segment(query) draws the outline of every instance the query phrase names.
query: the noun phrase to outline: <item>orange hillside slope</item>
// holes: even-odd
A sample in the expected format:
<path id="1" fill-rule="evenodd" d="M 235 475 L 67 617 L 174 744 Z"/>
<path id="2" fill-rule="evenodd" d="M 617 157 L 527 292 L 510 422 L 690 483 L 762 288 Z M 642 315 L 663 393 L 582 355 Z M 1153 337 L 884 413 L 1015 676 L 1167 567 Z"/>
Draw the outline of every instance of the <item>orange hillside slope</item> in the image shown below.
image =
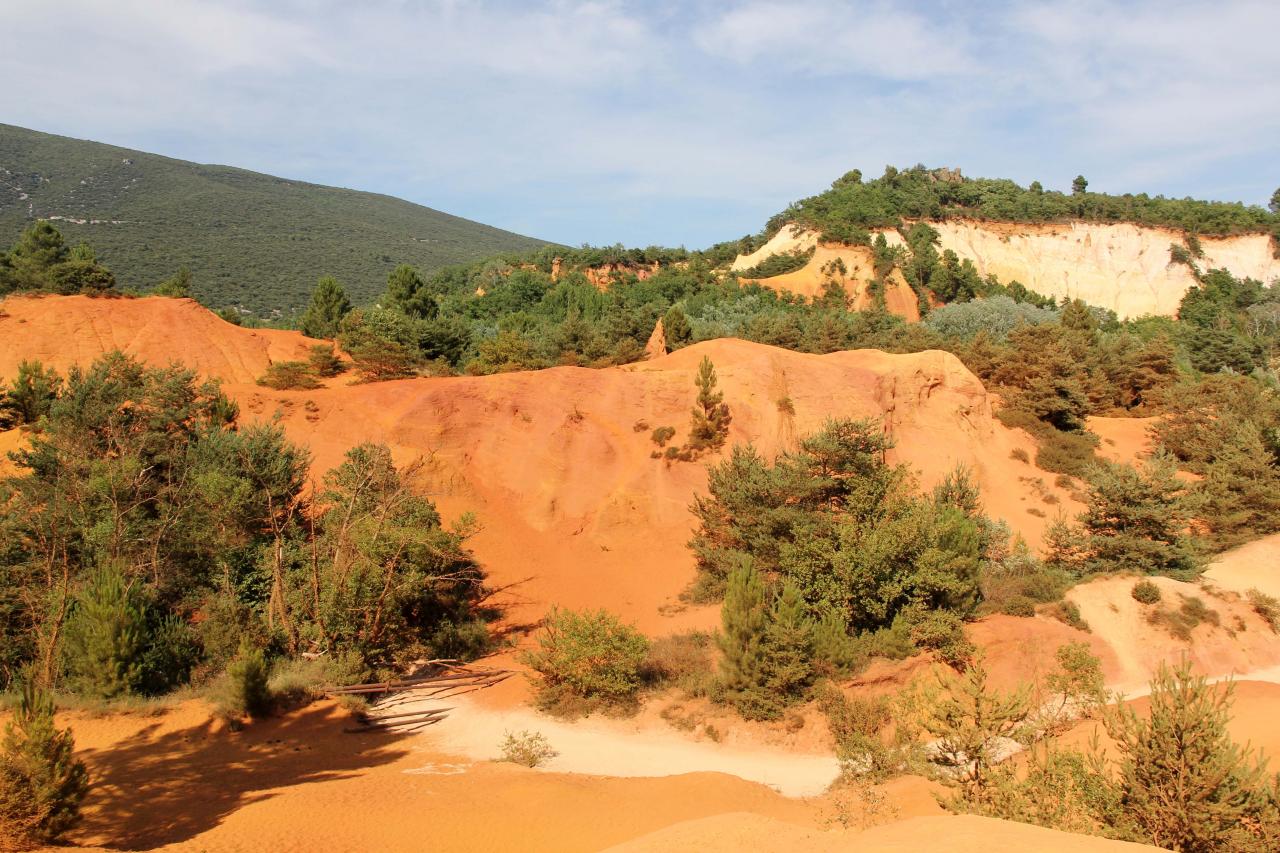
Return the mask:
<path id="1" fill-rule="evenodd" d="M 714 360 L 733 419 L 729 443 L 754 442 L 766 456 L 782 450 L 832 417 L 882 417 L 898 445 L 892 456 L 916 469 L 928 488 L 961 462 L 973 470 L 989 509 L 1037 544 L 1046 523 L 1040 488 L 1072 507 L 1047 474 L 1010 457 L 1015 448 L 1032 451 L 1031 439 L 994 421 L 985 388 L 955 357 L 938 351 L 896 356 L 870 350 L 811 356 L 731 339 L 706 342 L 648 362 L 605 370 L 565 368 L 482 377 L 428 378 L 349 386 L 344 376 L 315 391 L 275 392 L 245 382 L 281 350 L 289 358 L 307 340 L 291 332 L 269 336 L 223 323 L 192 304 L 160 299 L 99 301 L 69 298 L 5 302 L 12 316 L 0 322 L 0 372 L 10 375 L 19 359 L 49 350 L 34 348 L 29 332 L 40 327 L 82 331 L 52 363 L 86 362 L 108 346 L 125 346 L 152 363 L 182 360 L 223 379 L 247 418 L 269 419 L 279 413 L 290 437 L 312 448 L 317 475 L 339 463 L 345 450 L 363 441 L 386 442 L 401 462 L 426 458 L 424 486 L 449 517 L 474 510 L 484 527 L 472 543 L 497 584 L 524 582 L 511 591 L 523 603 L 514 615 L 536 618 L 553 602 L 572 607 L 607 606 L 651 631 L 674 630 L 716 618 L 712 611 L 683 612 L 677 598 L 695 572 L 686 544 L 694 525 L 687 506 L 706 487 L 704 464 L 653 460 L 650 432 L 661 425 L 675 427 L 677 445 L 686 437 L 697 365 L 704 354 Z"/>
<path id="2" fill-rule="evenodd" d="M 756 252 L 738 257 L 731 266 L 732 270 L 743 271 L 776 254 L 813 249 L 814 253 L 804 267 L 795 271 L 752 281 L 778 291 L 790 292 L 809 297 L 819 297 L 828 278 L 834 278 L 844 286 L 849 297 L 851 310 L 863 310 L 872 307 L 873 302 L 868 285 L 875 276 L 873 255 L 870 247 L 819 244 L 816 234 L 791 227 L 783 229 Z M 918 322 L 920 317 L 917 297 L 898 269 L 891 271 L 885 292 L 885 304 L 888 311 L 911 322 Z M 846 270 L 841 274 L 833 265 L 838 261 Z"/>
<path id="3" fill-rule="evenodd" d="M 295 332 L 245 329 L 226 322 L 193 300 L 155 297 L 108 299 L 74 296 L 66 297 L 7 297 L 0 306 L 0 377 L 11 378 L 23 359 L 38 360 L 63 372 L 72 365 L 86 365 L 104 352 L 118 349 L 151 364 L 164 365 L 175 359 L 205 375 L 229 382 L 253 382 L 272 362 L 305 359 L 308 346 L 318 343 Z"/>

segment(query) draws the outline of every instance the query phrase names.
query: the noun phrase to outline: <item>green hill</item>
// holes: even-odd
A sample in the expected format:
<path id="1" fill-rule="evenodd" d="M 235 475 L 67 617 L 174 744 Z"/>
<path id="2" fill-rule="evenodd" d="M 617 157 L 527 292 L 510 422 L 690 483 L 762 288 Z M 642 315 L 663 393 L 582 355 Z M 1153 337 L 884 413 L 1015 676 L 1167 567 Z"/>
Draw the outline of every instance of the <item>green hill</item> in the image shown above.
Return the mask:
<path id="1" fill-rule="evenodd" d="M 125 288 L 148 289 L 185 264 L 193 272 L 195 296 L 212 307 L 239 305 L 264 318 L 277 311 L 287 314 L 303 307 L 319 275 L 336 275 L 356 303 L 371 300 L 384 289 L 387 273 L 398 263 L 411 263 L 426 272 L 500 253 L 530 251 L 545 243 L 388 196 L 310 184 L 223 166 L 202 165 L 99 143 L 57 136 L 0 124 L 0 243 L 7 247 L 34 218 L 52 219 L 70 243 L 88 242 Z"/>

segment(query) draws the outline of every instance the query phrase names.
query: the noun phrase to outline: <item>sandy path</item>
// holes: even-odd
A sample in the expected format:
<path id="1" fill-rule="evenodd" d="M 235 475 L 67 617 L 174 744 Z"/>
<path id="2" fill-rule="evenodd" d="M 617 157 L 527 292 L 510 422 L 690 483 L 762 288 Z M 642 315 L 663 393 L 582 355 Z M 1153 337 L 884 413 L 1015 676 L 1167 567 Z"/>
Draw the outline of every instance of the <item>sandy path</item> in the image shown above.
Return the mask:
<path id="1" fill-rule="evenodd" d="M 774 749 L 744 749 L 688 740 L 672 729 L 645 727 L 623 721 L 588 719 L 567 724 L 526 708 L 492 709 L 463 697 L 445 703 L 455 708 L 444 721 L 425 730 L 421 736 L 436 750 L 474 760 L 496 759 L 507 732 L 533 731 L 543 734 L 559 754 L 539 768 L 551 772 L 628 777 L 660 777 L 699 772 L 720 772 L 764 784 L 791 798 L 822 795 L 840 771 L 834 756 L 797 754 Z M 436 706 L 437 701 L 398 705 L 398 710 Z"/>

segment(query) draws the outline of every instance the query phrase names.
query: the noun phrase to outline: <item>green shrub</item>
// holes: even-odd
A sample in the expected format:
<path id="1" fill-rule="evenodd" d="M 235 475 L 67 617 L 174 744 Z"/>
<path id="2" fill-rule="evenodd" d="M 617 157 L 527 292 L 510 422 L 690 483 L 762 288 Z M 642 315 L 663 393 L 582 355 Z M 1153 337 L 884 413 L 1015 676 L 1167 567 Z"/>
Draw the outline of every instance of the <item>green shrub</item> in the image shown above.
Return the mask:
<path id="1" fill-rule="evenodd" d="M 1280 633 L 1280 601 L 1273 597 L 1265 594 L 1255 588 L 1247 590 L 1246 596 L 1248 601 L 1255 612 L 1266 621 L 1273 631 Z"/>
<path id="2" fill-rule="evenodd" d="M 1011 616 L 1023 618 L 1035 617 L 1036 611 L 1036 602 L 1030 598 L 1022 595 L 1015 595 L 1004 602 L 1001 606 L 998 612 Z"/>
<path id="3" fill-rule="evenodd" d="M 158 609 L 152 608 L 149 613 L 148 644 L 140 659 L 140 690 L 147 695 L 158 695 L 171 691 L 188 682 L 194 669 L 201 659 L 202 652 L 199 640 L 195 633 L 185 621 L 175 614 L 162 615 Z"/>
<path id="4" fill-rule="evenodd" d="M 23 690 L 0 746 L 0 845 L 16 850 L 20 845 L 53 842 L 79 822 L 81 803 L 89 790 L 89 778 L 84 764 L 75 758 L 72 732 L 55 728 L 53 703 L 48 694 L 28 683 Z"/>
<path id="5" fill-rule="evenodd" d="M 842 767 L 842 775 L 847 779 L 855 777 L 881 780 L 901 772 L 907 763 L 904 740 L 900 739 L 893 743 L 886 742 L 882 733 L 892 720 L 892 705 L 885 697 L 848 696 L 831 682 L 825 682 L 817 691 L 818 706 L 825 716 L 836 747 L 836 755 Z"/>
<path id="6" fill-rule="evenodd" d="M 659 447 L 665 447 L 667 442 L 675 435 L 676 431 L 672 426 L 663 426 L 653 429 L 651 436 L 651 440 Z"/>
<path id="7" fill-rule="evenodd" d="M 755 266 L 738 272 L 739 278 L 767 278 L 799 270 L 803 268 L 813 256 L 815 252 L 814 247 L 807 250 L 797 250 L 790 252 L 770 255 Z"/>
<path id="8" fill-rule="evenodd" d="M 327 378 L 339 375 L 347 368 L 335 352 L 332 344 L 318 344 L 311 347 L 308 354 L 307 365 L 315 376 Z"/>
<path id="9" fill-rule="evenodd" d="M 1036 465 L 1046 471 L 1078 477 L 1084 477 L 1098 461 L 1095 451 L 1098 439 L 1091 433 L 1079 433 L 1048 430 L 1038 434 L 1039 444 L 1035 459 Z"/>
<path id="10" fill-rule="evenodd" d="M 1141 580 L 1134 585 L 1131 591 L 1131 596 L 1137 601 L 1144 604 L 1153 604 L 1161 601 L 1161 593 L 1159 588 L 1156 584 L 1149 580 Z"/>
<path id="11" fill-rule="evenodd" d="M 140 692 L 143 685 L 143 658 L 148 644 L 146 607 L 134 584 L 127 583 L 121 571 L 116 566 L 105 566 L 95 571 L 76 600 L 74 611 L 67 625 L 67 637 L 63 652 L 66 670 L 72 684 L 78 691 L 98 698 L 109 699 Z"/>
<path id="12" fill-rule="evenodd" d="M 1001 613 L 1016 616 L 1033 616 L 1036 605 L 1059 601 L 1073 580 L 1063 569 L 1043 563 L 1023 543 L 1019 544 L 1000 559 L 985 562 L 979 575 L 983 601 L 978 608 L 978 614 Z"/>
<path id="13" fill-rule="evenodd" d="M 695 631 L 658 638 L 652 641 L 642 667 L 642 676 L 645 683 L 651 687 L 661 689 L 670 686 L 675 687 L 692 697 L 706 696 L 710 692 L 714 678 L 713 654 L 714 648 L 712 636 L 707 632 Z"/>
<path id="14" fill-rule="evenodd" d="M 559 754 L 543 734 L 525 730 L 518 733 L 507 732 L 501 747 L 501 761 L 519 764 L 526 767 L 535 768 Z"/>
<path id="15" fill-rule="evenodd" d="M 217 699 L 218 711 L 225 717 L 235 720 L 246 716 L 261 717 L 269 713 L 272 705 L 272 698 L 268 685 L 268 669 L 263 652 L 259 649 L 245 644 L 227 668 L 223 689 Z"/>
<path id="16" fill-rule="evenodd" d="M 550 612 L 538 637 L 538 647 L 523 654 L 520 660 L 542 676 L 538 692 L 539 704 L 552 709 L 564 698 L 604 704 L 624 704 L 632 701 L 641 684 L 641 671 L 649 646 L 646 637 L 605 610 L 578 612 L 556 608 Z"/>
<path id="17" fill-rule="evenodd" d="M 1091 632 L 1090 626 L 1082 617 L 1078 605 L 1074 602 L 1067 600 L 1063 600 L 1050 605 L 1043 610 L 1044 614 L 1080 631 Z"/>
<path id="18" fill-rule="evenodd" d="M 962 620 L 954 613 L 947 611 L 931 611 L 920 615 L 914 619 L 910 629 L 910 636 L 913 644 L 918 648 L 935 652 L 940 660 L 957 669 L 963 669 L 973 659 L 976 649 L 964 634 Z"/>
<path id="19" fill-rule="evenodd" d="M 279 390 L 309 390 L 322 387 L 309 364 L 303 361 L 286 361 L 273 363 L 264 375 L 257 380 L 257 384 Z"/>

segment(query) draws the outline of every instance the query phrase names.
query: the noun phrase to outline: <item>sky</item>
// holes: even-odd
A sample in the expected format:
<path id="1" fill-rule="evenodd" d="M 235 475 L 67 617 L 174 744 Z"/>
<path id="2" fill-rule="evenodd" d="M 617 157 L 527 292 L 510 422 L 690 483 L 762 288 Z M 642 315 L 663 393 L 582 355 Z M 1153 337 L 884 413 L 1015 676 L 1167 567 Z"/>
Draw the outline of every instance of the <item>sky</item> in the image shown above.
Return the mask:
<path id="1" fill-rule="evenodd" d="M 1265 204 L 1280 182 L 1280 4 L 1277 0 L 965 2 L 746 0 L 741 2 L 416 0 L 0 0 L 6 43 L 0 53 L 0 122 L 198 161 L 388 194 L 532 236 L 568 244 L 685 245 L 692 249 L 759 231 L 767 218 L 855 167 L 874 177 L 887 165 L 960 166 L 968 176 L 1005 177 L 1064 190 L 1082 172 L 1094 190 L 1203 197 Z"/>

